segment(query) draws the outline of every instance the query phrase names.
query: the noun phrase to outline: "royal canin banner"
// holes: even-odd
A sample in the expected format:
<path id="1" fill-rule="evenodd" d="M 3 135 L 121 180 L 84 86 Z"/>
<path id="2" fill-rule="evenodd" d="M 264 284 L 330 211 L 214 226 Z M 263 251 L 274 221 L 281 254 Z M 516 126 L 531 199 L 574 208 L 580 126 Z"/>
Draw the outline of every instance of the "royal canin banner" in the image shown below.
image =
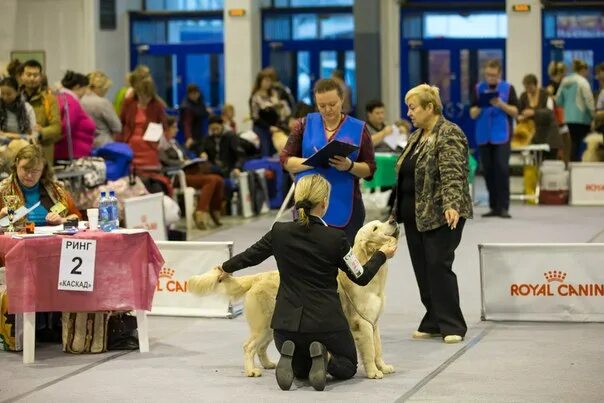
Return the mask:
<path id="1" fill-rule="evenodd" d="M 581 162 L 579 163 L 570 163 L 570 205 L 604 205 L 604 162 L 591 163 Z"/>
<path id="2" fill-rule="evenodd" d="M 604 322 L 604 244 L 479 244 L 482 302 L 482 320 L 566 321 L 591 322 Z"/>
<path id="3" fill-rule="evenodd" d="M 164 259 L 165 263 L 159 274 L 154 296 L 151 315 L 207 317 L 233 317 L 233 311 L 228 297 L 220 294 L 215 294 L 201 297 L 188 292 L 188 279 L 194 275 L 202 274 L 221 264 L 232 256 L 233 242 L 189 242 L 161 241 L 156 243 Z"/>

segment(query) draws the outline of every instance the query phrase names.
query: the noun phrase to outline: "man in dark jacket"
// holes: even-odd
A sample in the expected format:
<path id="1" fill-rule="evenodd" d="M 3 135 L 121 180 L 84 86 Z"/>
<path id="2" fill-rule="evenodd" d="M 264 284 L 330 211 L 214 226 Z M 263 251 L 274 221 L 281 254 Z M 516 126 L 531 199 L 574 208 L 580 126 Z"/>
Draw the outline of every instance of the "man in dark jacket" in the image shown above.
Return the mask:
<path id="1" fill-rule="evenodd" d="M 240 173 L 245 156 L 244 152 L 240 146 L 238 136 L 230 132 L 225 131 L 223 122 L 221 116 L 211 115 L 208 121 L 209 136 L 204 137 L 199 143 L 194 144 L 193 148 L 197 155 L 207 158 L 213 165 L 217 167 L 223 177 L 228 178 L 232 173 L 236 175 Z"/>
<path id="2" fill-rule="evenodd" d="M 209 114 L 206 107 L 203 95 L 197 85 L 193 84 L 189 84 L 187 87 L 187 97 L 181 102 L 180 109 L 180 120 L 185 136 L 185 145 L 189 148 L 196 142 L 200 142 L 207 133 L 205 130 L 204 124 Z"/>

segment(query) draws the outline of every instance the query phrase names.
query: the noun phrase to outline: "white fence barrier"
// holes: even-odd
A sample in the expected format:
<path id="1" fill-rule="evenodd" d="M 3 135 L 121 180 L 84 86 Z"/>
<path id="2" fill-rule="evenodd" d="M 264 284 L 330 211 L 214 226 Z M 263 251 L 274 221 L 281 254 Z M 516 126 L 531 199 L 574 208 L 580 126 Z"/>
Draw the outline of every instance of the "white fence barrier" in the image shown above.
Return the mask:
<path id="1" fill-rule="evenodd" d="M 592 163 L 583 162 L 579 163 L 570 163 L 570 181 L 571 185 L 570 200 L 570 205 L 604 205 L 604 163 L 598 162 Z"/>
<path id="2" fill-rule="evenodd" d="M 592 243 L 588 244 L 479 244 L 482 302 L 482 320 L 566 321 L 587 322 L 604 322 L 604 243 Z"/>
<path id="3" fill-rule="evenodd" d="M 222 317 L 231 318 L 239 314 L 241 310 L 231 305 L 228 298 L 224 295 L 216 294 L 200 297 L 188 292 L 188 279 L 194 275 L 202 274 L 232 257 L 233 242 L 180 242 L 162 241 L 156 243 L 162 254 L 165 264 L 160 273 L 153 301 L 151 315 L 182 316 L 209 317 Z"/>

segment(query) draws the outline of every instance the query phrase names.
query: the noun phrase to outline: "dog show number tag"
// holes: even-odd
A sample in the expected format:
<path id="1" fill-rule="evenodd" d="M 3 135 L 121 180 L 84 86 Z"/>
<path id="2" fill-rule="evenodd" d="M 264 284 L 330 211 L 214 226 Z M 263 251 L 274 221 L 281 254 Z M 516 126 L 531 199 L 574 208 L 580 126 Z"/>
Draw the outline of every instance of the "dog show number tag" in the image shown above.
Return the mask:
<path id="1" fill-rule="evenodd" d="M 362 275 L 364 271 L 362 266 L 357 258 L 354 254 L 351 248 L 348 253 L 345 255 L 344 260 L 350 270 L 355 277 L 358 278 Z"/>
<path id="2" fill-rule="evenodd" d="M 62 241 L 58 288 L 60 290 L 93 292 L 95 268 L 96 246 L 96 240 L 64 239 Z"/>

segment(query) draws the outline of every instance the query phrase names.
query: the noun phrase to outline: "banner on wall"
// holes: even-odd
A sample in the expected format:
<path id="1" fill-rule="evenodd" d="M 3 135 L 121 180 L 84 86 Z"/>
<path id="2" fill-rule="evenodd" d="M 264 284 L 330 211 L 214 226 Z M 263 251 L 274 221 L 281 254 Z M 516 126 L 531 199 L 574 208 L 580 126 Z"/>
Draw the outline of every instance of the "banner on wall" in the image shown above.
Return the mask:
<path id="1" fill-rule="evenodd" d="M 604 244 L 479 244 L 482 303 L 482 320 L 561 321 L 594 322 L 604 322 Z"/>
<path id="2" fill-rule="evenodd" d="M 240 313 L 240 308 L 231 305 L 228 297 L 221 294 L 214 294 L 201 297 L 188 292 L 188 280 L 191 276 L 202 274 L 232 257 L 233 242 L 183 242 L 161 241 L 156 243 L 166 263 L 160 272 L 154 296 L 151 315 L 210 317 L 220 317 L 231 318 Z"/>

